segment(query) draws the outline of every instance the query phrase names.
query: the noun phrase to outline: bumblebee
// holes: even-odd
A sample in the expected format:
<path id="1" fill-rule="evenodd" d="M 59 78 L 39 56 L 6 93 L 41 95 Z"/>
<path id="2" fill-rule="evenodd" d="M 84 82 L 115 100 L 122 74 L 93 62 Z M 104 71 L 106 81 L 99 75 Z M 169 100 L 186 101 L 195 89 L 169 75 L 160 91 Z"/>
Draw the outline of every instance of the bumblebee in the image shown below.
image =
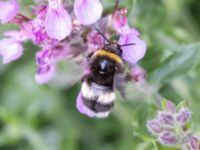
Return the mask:
<path id="1" fill-rule="evenodd" d="M 113 42 L 111 42 L 105 38 L 101 32 L 99 31 L 101 34 L 108 42 L 103 48 L 92 53 L 88 55 L 87 60 L 88 65 L 89 73 L 83 76 L 82 81 L 83 82 L 81 88 L 81 97 L 85 113 L 86 114 L 92 114 L 93 117 L 102 118 L 107 117 L 111 111 L 114 105 L 115 98 L 116 96 L 114 91 L 115 87 L 115 82 L 118 82 L 115 77 L 120 74 L 124 73 L 124 63 L 122 57 L 122 51 L 121 46 Z M 125 44 L 127 45 L 122 45 L 124 46 L 129 45 L 131 44 Z"/>

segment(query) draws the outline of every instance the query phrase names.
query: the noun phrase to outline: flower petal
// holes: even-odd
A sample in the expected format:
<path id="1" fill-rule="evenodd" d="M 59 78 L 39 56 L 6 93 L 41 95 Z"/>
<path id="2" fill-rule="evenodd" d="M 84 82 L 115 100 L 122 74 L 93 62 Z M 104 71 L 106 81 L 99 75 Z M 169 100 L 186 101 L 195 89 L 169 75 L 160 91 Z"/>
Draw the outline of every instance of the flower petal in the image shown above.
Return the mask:
<path id="1" fill-rule="evenodd" d="M 37 73 L 35 76 L 35 81 L 39 84 L 45 84 L 55 76 L 56 70 L 54 65 L 50 65 L 46 66 L 39 66 Z"/>
<path id="2" fill-rule="evenodd" d="M 1 13 L 0 14 L 0 20 L 2 24 L 4 24 L 13 19 L 17 14 L 19 10 L 19 5 L 17 1 L 18 0 L 11 0 L 13 1 L 4 2 L 0 2 Z"/>
<path id="3" fill-rule="evenodd" d="M 159 140 L 161 144 L 168 146 L 175 146 L 176 145 L 178 141 L 177 137 L 174 133 L 169 131 L 167 131 L 163 132 L 159 137 Z"/>
<path id="4" fill-rule="evenodd" d="M 102 4 L 98 1 L 100 0 L 75 0 L 74 7 L 74 11 L 76 16 L 80 23 L 82 23 L 84 25 L 89 25 L 94 23 L 101 17 L 103 9 Z"/>
<path id="5" fill-rule="evenodd" d="M 125 34 L 121 35 L 119 40 L 119 44 L 122 45 L 133 43 L 136 45 L 134 45 L 126 46 L 122 47 L 123 52 L 122 53 L 122 57 L 127 61 L 130 63 L 134 64 L 138 62 L 139 60 L 143 58 L 146 52 L 146 43 L 137 36 L 135 34 L 129 33 L 131 34 Z"/>
<path id="6" fill-rule="evenodd" d="M 133 78 L 135 82 L 139 82 L 144 81 L 146 77 L 146 73 L 145 70 L 138 65 L 133 65 L 132 69 L 131 67 L 131 72 L 132 78 Z"/>
<path id="7" fill-rule="evenodd" d="M 0 55 L 2 55 L 3 59 L 3 64 L 7 64 L 19 58 L 23 53 L 23 48 L 21 44 L 22 43 L 17 42 L 12 39 L 6 38 L 8 39 L 4 39 L 0 41 Z"/>
<path id="8" fill-rule="evenodd" d="M 51 9 L 49 6 L 47 13 L 45 21 L 45 27 L 46 31 L 49 36 L 50 37 L 54 39 L 61 40 L 63 39 L 70 34 L 72 29 L 72 25 L 70 17 L 67 11 L 61 6 L 60 6 L 56 9 Z"/>
<path id="9" fill-rule="evenodd" d="M 188 122 L 191 117 L 191 111 L 190 113 L 189 109 L 185 108 L 181 108 L 183 109 L 180 109 L 178 113 L 176 115 L 176 121 L 182 125 L 184 125 Z"/>
<path id="10" fill-rule="evenodd" d="M 157 135 L 163 131 L 163 130 L 159 121 L 160 120 L 155 119 L 153 120 L 151 120 L 147 122 L 147 127 L 150 132 L 155 135 Z"/>

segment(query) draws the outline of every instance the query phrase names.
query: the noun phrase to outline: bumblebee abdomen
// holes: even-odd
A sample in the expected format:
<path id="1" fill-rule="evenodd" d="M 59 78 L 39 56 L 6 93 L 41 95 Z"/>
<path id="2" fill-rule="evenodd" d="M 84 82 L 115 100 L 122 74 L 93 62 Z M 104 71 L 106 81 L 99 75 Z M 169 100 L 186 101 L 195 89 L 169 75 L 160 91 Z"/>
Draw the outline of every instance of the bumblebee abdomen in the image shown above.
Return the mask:
<path id="1" fill-rule="evenodd" d="M 83 82 L 81 90 L 82 92 L 82 97 L 83 103 L 86 109 L 92 113 L 96 114 L 97 117 L 106 117 L 110 112 L 114 105 L 115 95 L 115 93 L 108 87 L 102 86 L 95 83 L 88 84 L 87 82 Z"/>

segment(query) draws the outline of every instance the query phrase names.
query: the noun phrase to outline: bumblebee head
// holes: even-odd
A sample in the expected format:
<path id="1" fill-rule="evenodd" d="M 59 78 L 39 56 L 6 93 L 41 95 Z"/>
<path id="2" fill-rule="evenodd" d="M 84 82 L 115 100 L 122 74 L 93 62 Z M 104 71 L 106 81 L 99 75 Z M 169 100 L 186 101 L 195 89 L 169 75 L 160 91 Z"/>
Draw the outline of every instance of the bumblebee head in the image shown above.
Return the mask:
<path id="1" fill-rule="evenodd" d="M 104 46 L 104 50 L 106 50 L 116 54 L 119 56 L 123 55 L 122 54 L 122 50 L 118 44 L 113 42 L 111 43 L 105 44 Z"/>
<path id="2" fill-rule="evenodd" d="M 122 49 L 121 48 L 125 46 L 136 45 L 134 43 L 130 43 L 123 45 L 119 45 L 116 41 L 112 41 L 108 40 L 102 32 L 96 28 L 97 32 L 99 32 L 104 39 L 106 42 L 107 40 L 107 44 L 104 45 L 104 49 L 113 53 L 117 54 L 119 56 L 123 55 L 122 54 Z"/>

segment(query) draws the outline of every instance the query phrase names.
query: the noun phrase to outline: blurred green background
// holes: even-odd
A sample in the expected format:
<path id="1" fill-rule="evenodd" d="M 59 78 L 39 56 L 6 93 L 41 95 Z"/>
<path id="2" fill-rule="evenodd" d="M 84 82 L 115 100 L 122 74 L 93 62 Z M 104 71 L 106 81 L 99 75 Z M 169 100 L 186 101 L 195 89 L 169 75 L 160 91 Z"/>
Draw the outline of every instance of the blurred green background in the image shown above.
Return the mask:
<path id="1" fill-rule="evenodd" d="M 35 52 L 39 49 L 30 42 L 25 44 L 25 51 L 22 58 L 10 64 L 6 65 L 0 64 L 0 150 L 149 150 L 154 149 L 163 150 L 174 149 L 164 147 L 154 140 L 148 132 L 146 128 L 146 121 L 154 117 L 158 109 L 156 105 L 156 98 L 159 92 L 164 97 L 171 100 L 177 104 L 181 101 L 186 100 L 192 113 L 192 129 L 196 135 L 200 137 L 200 80 L 200 10 L 200 0 L 125 0 L 119 4 L 128 8 L 129 12 L 129 20 L 130 24 L 140 31 L 142 38 L 147 42 L 148 48 L 147 54 L 140 64 L 147 72 L 147 83 L 141 83 L 129 84 L 127 90 L 128 100 L 124 101 L 118 96 L 114 110 L 108 118 L 99 120 L 86 117 L 80 114 L 76 109 L 75 105 L 76 97 L 80 89 L 81 81 L 76 82 L 80 77 L 78 67 L 72 67 L 71 62 L 63 62 L 59 63 L 58 73 L 55 79 L 48 84 L 42 86 L 37 84 L 34 80 L 34 75 L 36 71 L 35 61 L 34 63 Z M 114 0 L 102 0 L 105 11 L 111 11 L 114 5 Z M 0 34 L 1 38 L 4 31 L 15 28 L 10 25 L 0 25 Z M 33 2 L 29 0 L 21 0 L 23 10 L 29 9 L 28 4 Z"/>

